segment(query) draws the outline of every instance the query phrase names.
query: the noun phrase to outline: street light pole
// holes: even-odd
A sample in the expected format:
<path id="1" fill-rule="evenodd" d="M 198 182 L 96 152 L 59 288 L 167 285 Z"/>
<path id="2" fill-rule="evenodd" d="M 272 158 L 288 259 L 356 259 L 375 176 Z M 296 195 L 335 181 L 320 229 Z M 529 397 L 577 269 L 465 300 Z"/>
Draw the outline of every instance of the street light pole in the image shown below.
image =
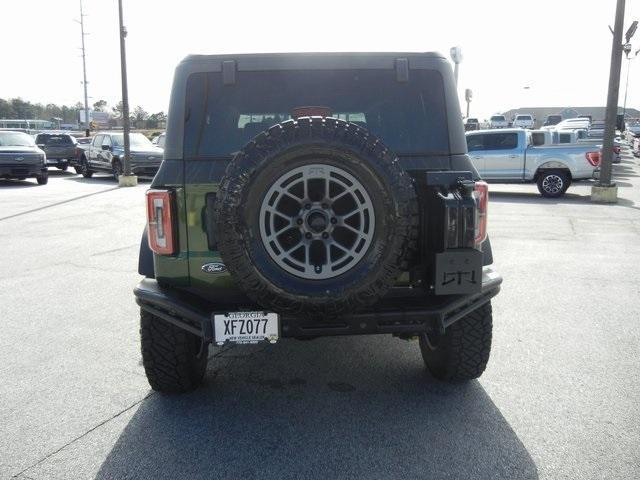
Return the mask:
<path id="1" fill-rule="evenodd" d="M 123 170 L 122 175 L 119 176 L 119 186 L 135 186 L 137 183 L 137 177 L 132 175 L 130 160 L 130 126 L 127 82 L 126 61 L 125 39 L 127 31 L 123 24 L 123 15 L 122 0 L 118 0 L 119 14 L 119 31 L 120 43 L 121 65 L 122 95 L 122 104 L 124 147 Z"/>
<path id="2" fill-rule="evenodd" d="M 461 47 L 457 46 L 450 49 L 450 55 L 454 64 L 454 76 L 456 88 L 458 85 L 459 64 L 461 63 L 463 57 L 462 54 Z"/>
<path id="3" fill-rule="evenodd" d="M 599 184 L 593 187 L 591 197 L 592 201 L 597 201 L 611 203 L 617 202 L 617 188 L 611 181 L 612 175 L 613 143 L 615 134 L 620 77 L 622 54 L 622 34 L 624 18 L 625 0 L 617 0 L 612 46 L 608 92 L 605 121 L 605 128 L 603 142 Z"/>
<path id="4" fill-rule="evenodd" d="M 627 52 L 627 62 L 628 60 L 627 71 L 625 89 L 624 101 L 623 106 L 623 119 L 625 118 L 626 114 L 627 95 L 628 89 L 629 76 L 631 61 L 632 60 L 640 53 L 640 49 L 637 49 L 633 56 L 629 57 Z"/>
<path id="5" fill-rule="evenodd" d="M 85 42 L 84 21 L 84 16 L 83 11 L 82 0 L 80 0 L 80 24 L 81 28 L 82 50 L 83 76 L 84 96 L 85 124 L 85 136 L 88 137 L 90 136 L 90 131 L 88 103 L 87 82 L 86 70 L 85 49 Z"/>

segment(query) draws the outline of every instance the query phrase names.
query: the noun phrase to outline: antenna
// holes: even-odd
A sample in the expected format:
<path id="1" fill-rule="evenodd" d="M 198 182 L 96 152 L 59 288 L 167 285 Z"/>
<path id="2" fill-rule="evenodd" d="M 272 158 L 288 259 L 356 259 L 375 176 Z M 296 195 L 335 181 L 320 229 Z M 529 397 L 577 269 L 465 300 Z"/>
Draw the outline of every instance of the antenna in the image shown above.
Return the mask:
<path id="1" fill-rule="evenodd" d="M 84 18 L 82 0 L 79 0 L 80 6 L 80 21 L 79 21 L 81 28 L 82 52 L 83 74 L 84 99 L 85 121 L 85 133 L 86 137 L 90 137 L 89 114 L 88 102 L 87 83 L 86 64 L 85 43 L 85 39 L 84 24 Z"/>

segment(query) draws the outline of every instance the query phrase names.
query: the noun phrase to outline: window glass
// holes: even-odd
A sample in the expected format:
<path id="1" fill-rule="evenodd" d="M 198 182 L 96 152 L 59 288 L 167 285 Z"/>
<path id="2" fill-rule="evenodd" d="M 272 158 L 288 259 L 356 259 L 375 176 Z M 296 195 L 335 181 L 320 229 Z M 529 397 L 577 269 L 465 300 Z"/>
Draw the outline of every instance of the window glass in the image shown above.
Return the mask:
<path id="1" fill-rule="evenodd" d="M 102 143 L 104 135 L 96 135 L 96 136 L 94 139 L 93 145 L 98 146 L 102 145 Z"/>
<path id="2" fill-rule="evenodd" d="M 518 143 L 517 138 L 517 133 L 492 133 L 490 134 L 485 134 L 484 145 L 484 150 L 507 150 L 516 148 Z"/>
<path id="3" fill-rule="evenodd" d="M 111 146 L 111 140 L 109 135 L 105 135 L 104 137 L 101 145 L 105 146 L 103 145 Z"/>
<path id="4" fill-rule="evenodd" d="M 398 82 L 395 70 L 322 70 L 308 71 L 275 71 L 238 72 L 236 85 L 223 85 L 221 73 L 197 73 L 190 76 L 187 83 L 184 153 L 186 157 L 209 156 L 228 156 L 237 151 L 257 134 L 275 124 L 288 120 L 294 108 L 314 106 L 329 110 L 332 116 L 358 124 L 381 138 L 388 147 L 397 153 L 438 153 L 445 154 L 449 152 L 447 123 L 444 100 L 444 86 L 439 72 L 428 70 L 410 70 L 410 82 Z"/>
<path id="5" fill-rule="evenodd" d="M 469 152 L 473 151 L 477 151 L 484 150 L 484 135 L 470 135 L 466 137 L 468 150 Z"/>

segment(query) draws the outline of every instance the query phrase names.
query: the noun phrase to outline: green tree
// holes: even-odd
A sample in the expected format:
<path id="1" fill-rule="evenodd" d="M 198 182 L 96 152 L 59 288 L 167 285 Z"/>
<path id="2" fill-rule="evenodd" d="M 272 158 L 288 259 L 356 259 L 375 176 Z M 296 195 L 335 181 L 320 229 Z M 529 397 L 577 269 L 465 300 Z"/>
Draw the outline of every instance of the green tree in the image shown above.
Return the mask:
<path id="1" fill-rule="evenodd" d="M 11 102 L 4 99 L 0 99 L 0 118 L 4 118 L 8 119 L 15 118 L 15 113 L 12 106 Z"/>
<path id="2" fill-rule="evenodd" d="M 136 128 L 145 128 L 145 121 L 149 118 L 149 114 L 140 106 L 136 106 L 131 116 L 131 120 L 134 124 Z"/>
<path id="3" fill-rule="evenodd" d="M 118 119 L 122 119 L 123 117 L 123 105 L 122 101 L 119 101 L 113 108 L 112 106 L 112 110 L 114 118 Z"/>
<path id="4" fill-rule="evenodd" d="M 106 111 L 107 103 L 105 100 L 101 99 L 99 100 L 93 104 L 93 107 L 95 111 L 104 112 Z"/>

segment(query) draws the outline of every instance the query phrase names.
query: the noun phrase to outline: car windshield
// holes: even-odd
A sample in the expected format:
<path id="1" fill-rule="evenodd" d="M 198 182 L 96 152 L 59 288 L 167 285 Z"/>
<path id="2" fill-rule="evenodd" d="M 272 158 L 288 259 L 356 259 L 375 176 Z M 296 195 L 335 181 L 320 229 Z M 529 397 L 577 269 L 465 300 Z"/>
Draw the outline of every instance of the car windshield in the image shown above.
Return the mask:
<path id="1" fill-rule="evenodd" d="M 503 116 L 492 116 L 491 119 L 491 121 L 505 121 L 505 117 Z"/>
<path id="2" fill-rule="evenodd" d="M 185 121 L 184 153 L 186 157 L 212 156 L 217 157 L 227 156 L 237 151 L 252 138 L 273 125 L 287 120 L 294 116 L 317 115 L 331 116 L 352 122 L 369 130 L 397 153 L 416 154 L 445 154 L 449 149 L 442 76 L 437 71 L 412 69 L 409 82 L 398 82 L 395 70 L 307 70 L 239 72 L 237 84 L 224 86 L 221 73 L 217 72 L 192 74 L 187 83 L 186 110 L 188 114 Z"/>
<path id="3" fill-rule="evenodd" d="M 531 116 L 525 115 L 520 115 L 515 118 L 518 120 L 524 120 L 528 121 L 532 119 Z"/>
<path id="4" fill-rule="evenodd" d="M 131 148 L 150 148 L 155 147 L 147 137 L 140 133 L 130 133 L 129 137 L 130 139 L 130 144 Z M 114 146 L 124 146 L 124 134 L 111 134 L 112 141 Z"/>
<path id="5" fill-rule="evenodd" d="M 34 146 L 35 144 L 34 140 L 30 135 L 20 132 L 0 132 L 0 146 Z"/>

